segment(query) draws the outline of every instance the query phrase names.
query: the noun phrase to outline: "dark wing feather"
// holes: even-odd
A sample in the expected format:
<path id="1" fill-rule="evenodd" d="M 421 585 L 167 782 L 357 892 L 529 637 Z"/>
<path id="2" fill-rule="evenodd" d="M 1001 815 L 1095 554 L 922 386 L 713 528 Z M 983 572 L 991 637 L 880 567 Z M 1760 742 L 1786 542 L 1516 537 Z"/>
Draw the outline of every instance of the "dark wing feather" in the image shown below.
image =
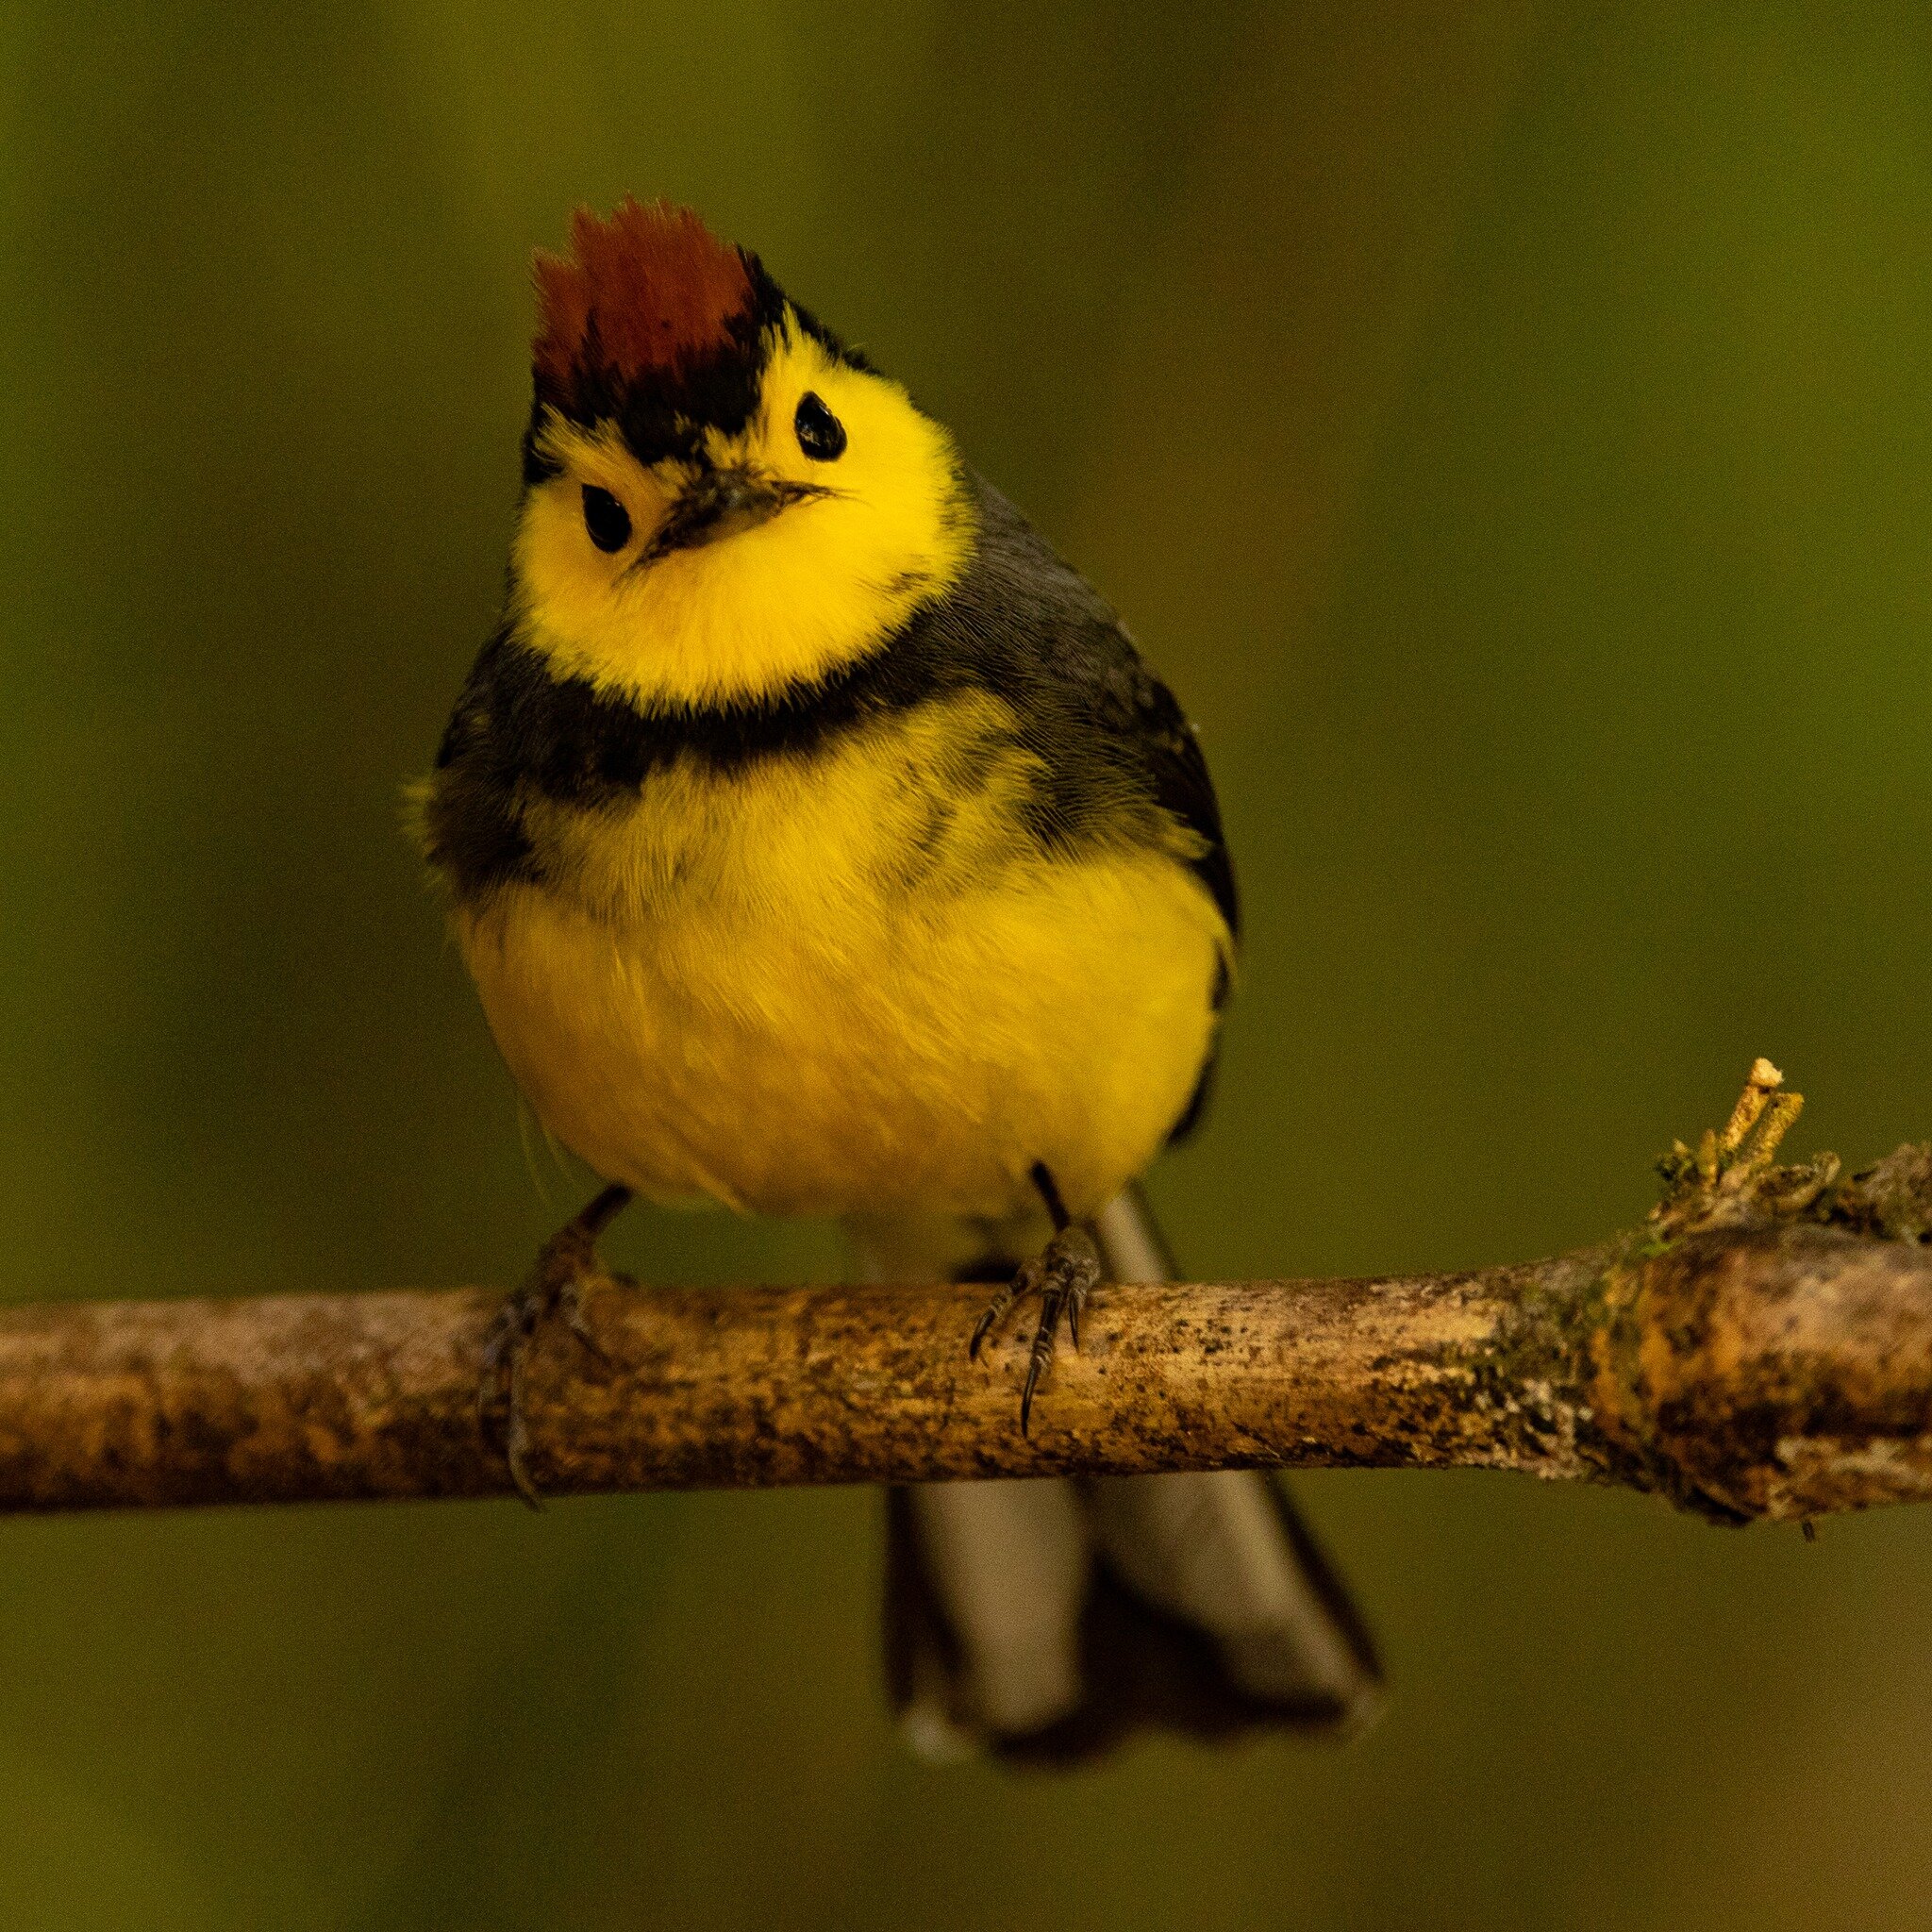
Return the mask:
<path id="1" fill-rule="evenodd" d="M 1187 861 L 1208 888 L 1235 939 L 1240 929 L 1238 892 L 1215 792 L 1198 740 L 1172 692 L 1141 657 L 1119 616 L 997 491 L 976 478 L 980 546 L 968 576 L 936 608 L 939 624 L 991 687 L 1011 696 L 1050 769 L 1051 812 L 1056 824 L 1077 838 L 1086 821 L 1107 818 L 1125 790 L 1139 794 L 1197 838 L 1201 849 Z"/>
<path id="2" fill-rule="evenodd" d="M 1107 832 L 1132 812 L 1122 812 L 1124 798 L 1134 798 L 1194 836 L 1195 849 L 1184 860 L 1208 890 L 1227 925 L 1231 944 L 1241 937 L 1238 891 L 1213 786 L 1200 743 L 1173 693 L 1141 657 L 1116 613 L 998 492 L 977 478 L 979 552 L 964 580 L 933 608 L 927 624 L 950 659 L 1009 698 L 1049 773 L 1040 815 L 1043 837 L 1072 842 Z M 1216 1066 L 1211 1046 L 1192 1094 L 1169 1136 L 1170 1145 L 1191 1135 L 1205 1113 Z M 1224 959 L 1209 996 L 1217 1012 L 1228 994 L 1228 962 Z"/>
<path id="3" fill-rule="evenodd" d="M 1204 849 L 1190 863 L 1208 890 L 1227 924 L 1231 939 L 1239 941 L 1241 925 L 1238 891 L 1215 791 L 1197 736 L 1169 688 L 1135 656 L 1134 667 L 1140 674 L 1122 726 L 1141 747 L 1156 803 L 1201 840 Z"/>

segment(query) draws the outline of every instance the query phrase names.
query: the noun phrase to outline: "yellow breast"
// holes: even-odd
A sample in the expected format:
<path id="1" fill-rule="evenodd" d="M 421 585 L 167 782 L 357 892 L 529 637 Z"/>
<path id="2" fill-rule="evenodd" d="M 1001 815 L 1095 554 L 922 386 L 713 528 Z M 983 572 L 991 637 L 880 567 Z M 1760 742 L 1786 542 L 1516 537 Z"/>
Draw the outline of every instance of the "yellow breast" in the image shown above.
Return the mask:
<path id="1" fill-rule="evenodd" d="M 1042 853 L 1014 810 L 1026 773 L 998 700 L 974 691 L 845 734 L 830 751 L 721 771 L 682 762 L 653 775 L 638 802 L 597 813 L 558 808 L 535 818 L 544 882 L 507 886 L 457 915 L 458 935 L 501 1050 L 542 1124 L 597 1172 L 659 1200 L 707 1195 L 746 1210 L 780 1213 L 911 1211 L 1006 1216 L 1029 1201 L 1028 1168 L 1045 1160 L 1077 1212 L 1096 1208 L 1148 1163 L 1185 1105 L 1210 1044 L 1212 989 L 1227 936 L 1209 895 L 1174 854 L 1141 845 L 1059 859 Z"/>

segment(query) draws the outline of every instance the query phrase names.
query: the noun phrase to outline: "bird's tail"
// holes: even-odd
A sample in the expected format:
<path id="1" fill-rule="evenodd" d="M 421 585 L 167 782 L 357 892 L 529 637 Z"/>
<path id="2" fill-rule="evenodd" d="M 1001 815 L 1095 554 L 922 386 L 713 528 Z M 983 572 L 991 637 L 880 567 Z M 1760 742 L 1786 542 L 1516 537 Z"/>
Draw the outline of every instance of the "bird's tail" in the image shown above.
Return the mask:
<path id="1" fill-rule="evenodd" d="M 1097 1753 L 1141 1726 L 1218 1738 L 1266 1726 L 1336 1735 L 1363 1727 L 1378 1707 L 1382 1673 L 1366 1625 L 1281 1485 L 1259 1472 L 1223 1472 L 1081 1479 L 985 1480 L 894 1490 L 888 1494 L 886 1652 L 890 1693 L 909 1740 L 924 1756 L 949 1757 L 982 1749 L 1011 1757 L 1069 1761 Z M 1174 1279 L 1174 1268 L 1138 1189 L 1105 1208 L 1093 1224 L 1108 1279 L 1132 1282 Z M 1017 1263 L 1010 1254 L 991 1254 L 961 1269 L 949 1256 L 958 1279 L 1004 1278 Z M 892 1265 L 903 1272 L 911 1258 L 903 1236 L 890 1242 Z"/>

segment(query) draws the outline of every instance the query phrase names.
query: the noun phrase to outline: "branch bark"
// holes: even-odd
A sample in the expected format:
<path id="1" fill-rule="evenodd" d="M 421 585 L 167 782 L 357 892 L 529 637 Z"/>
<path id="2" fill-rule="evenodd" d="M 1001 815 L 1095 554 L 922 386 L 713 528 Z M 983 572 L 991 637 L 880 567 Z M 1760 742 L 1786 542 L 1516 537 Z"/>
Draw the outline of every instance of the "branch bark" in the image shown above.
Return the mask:
<path id="1" fill-rule="evenodd" d="M 1841 1185 L 1831 1156 L 1797 1168 L 1772 1167 L 1764 1144 L 1766 1121 L 1675 1154 L 1672 1198 L 1639 1231 L 1555 1260 L 1441 1276 L 1106 1288 L 1089 1308 L 1079 1355 L 1061 1347 L 1024 1438 L 1016 1426 L 1027 1337 L 1015 1331 L 976 1365 L 965 1354 L 980 1291 L 954 1287 L 667 1290 L 612 1284 L 589 1303 L 601 1361 L 558 1323 L 541 1332 L 526 1380 L 534 1475 L 547 1493 L 1270 1466 L 1479 1467 L 1625 1484 L 1727 1522 L 1797 1518 L 1932 1495 L 1932 1149 L 1910 1147 Z M 475 1391 L 494 1292 L 460 1291 L 20 1306 L 0 1312 L 0 1511 L 495 1494 L 510 1488 L 496 1433 L 478 1425 Z"/>

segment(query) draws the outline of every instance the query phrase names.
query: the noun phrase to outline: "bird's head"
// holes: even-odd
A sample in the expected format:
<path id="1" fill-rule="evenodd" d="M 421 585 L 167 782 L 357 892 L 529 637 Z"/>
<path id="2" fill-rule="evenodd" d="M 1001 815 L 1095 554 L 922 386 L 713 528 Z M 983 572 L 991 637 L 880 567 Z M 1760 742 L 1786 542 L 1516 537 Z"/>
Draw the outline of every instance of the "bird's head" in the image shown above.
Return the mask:
<path id="1" fill-rule="evenodd" d="M 580 208 L 572 221 L 572 256 L 537 255 L 541 326 L 534 349 L 534 403 L 525 446 L 525 488 L 511 564 L 511 611 L 521 635 L 565 673 L 651 708 L 753 702 L 816 680 L 863 657 L 958 573 L 971 540 L 971 514 L 952 442 L 904 393 L 784 295 L 752 254 L 716 240 L 691 211 L 625 199 L 607 221 Z"/>

